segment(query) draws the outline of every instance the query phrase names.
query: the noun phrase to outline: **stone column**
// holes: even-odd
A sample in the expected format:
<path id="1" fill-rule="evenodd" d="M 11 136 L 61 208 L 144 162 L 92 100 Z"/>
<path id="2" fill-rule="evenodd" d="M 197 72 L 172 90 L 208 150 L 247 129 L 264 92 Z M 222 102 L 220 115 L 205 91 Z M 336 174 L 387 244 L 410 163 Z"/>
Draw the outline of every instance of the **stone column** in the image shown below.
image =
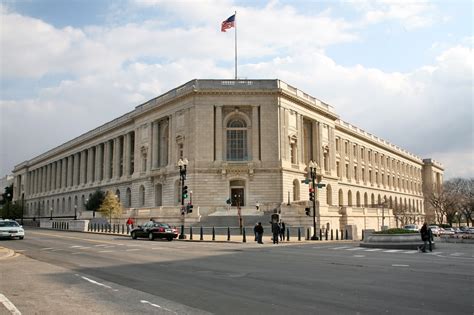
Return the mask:
<path id="1" fill-rule="evenodd" d="M 323 131 L 324 133 L 323 124 L 319 122 L 318 123 L 318 134 L 319 144 L 317 155 L 317 164 L 320 166 L 321 170 L 324 170 L 324 159 L 323 140 Z"/>
<path id="2" fill-rule="evenodd" d="M 153 154 L 152 146 L 153 140 L 153 130 L 151 122 L 148 126 L 148 146 L 147 159 L 147 163 L 146 172 L 149 172 L 152 168 L 152 163 L 155 154 Z"/>
<path id="3" fill-rule="evenodd" d="M 219 105 L 215 106 L 215 139 L 215 160 L 220 163 L 223 159 L 223 134 L 224 130 L 223 125 L 223 119 L 222 114 L 223 110 L 223 106 Z"/>
<path id="4" fill-rule="evenodd" d="M 79 183 L 83 185 L 86 181 L 86 177 L 87 175 L 86 173 L 87 169 L 86 164 L 87 166 L 86 151 L 84 150 L 79 153 L 81 157 L 80 160 L 80 179 Z"/>
<path id="5" fill-rule="evenodd" d="M 73 172 L 74 162 L 74 158 L 71 154 L 68 158 L 67 156 L 68 163 L 67 164 L 67 187 L 69 187 L 73 186 Z"/>
<path id="6" fill-rule="evenodd" d="M 75 186 L 79 184 L 80 176 L 80 157 L 79 153 L 75 153 L 74 155 L 74 159 L 73 180 L 73 186 Z"/>
<path id="7" fill-rule="evenodd" d="M 124 141 L 123 160 L 123 176 L 128 177 L 130 173 L 130 157 L 131 159 L 130 151 L 131 139 L 131 135 L 132 134 L 128 133 L 124 135 Z"/>
<path id="8" fill-rule="evenodd" d="M 50 182 L 49 179 L 50 171 L 49 164 L 48 164 L 44 166 L 44 191 L 47 192 L 49 191 L 49 186 Z"/>
<path id="9" fill-rule="evenodd" d="M 88 148 L 87 150 L 88 154 L 87 155 L 87 159 L 86 164 L 87 162 L 87 172 L 86 179 L 85 183 L 90 183 L 94 181 L 93 175 L 94 171 L 93 166 L 93 157 L 94 159 L 93 152 L 93 148 Z"/>
<path id="10" fill-rule="evenodd" d="M 280 150 L 279 155 L 280 153 L 281 160 L 288 160 L 289 152 L 289 148 L 288 129 L 286 117 L 286 110 L 282 107 L 280 107 Z"/>
<path id="11" fill-rule="evenodd" d="M 159 159 L 159 151 L 158 149 L 160 140 L 159 129 L 160 125 L 159 122 L 155 121 L 151 123 L 150 122 L 151 134 L 150 132 L 151 137 L 149 137 L 149 148 L 148 157 L 151 161 L 151 167 L 155 169 L 159 167 L 160 166 Z"/>
<path id="12" fill-rule="evenodd" d="M 100 144 L 95 147 L 96 148 L 95 161 L 95 181 L 100 181 L 101 179 L 101 172 L 102 158 L 101 147 L 102 147 Z"/>
<path id="13" fill-rule="evenodd" d="M 300 114 L 296 113 L 296 117 L 297 137 L 297 164 L 301 164 L 304 163 L 304 149 L 303 151 L 304 143 L 304 131 L 303 116 Z"/>
<path id="14" fill-rule="evenodd" d="M 108 180 L 112 177 L 113 165 L 113 160 L 114 158 L 112 150 L 112 141 L 114 140 L 109 140 L 104 143 L 104 169 L 103 173 L 104 179 Z"/>
<path id="15" fill-rule="evenodd" d="M 335 128 L 333 127 L 328 127 L 329 129 L 329 160 L 331 173 L 332 175 L 335 170 L 336 166 L 336 155 L 335 136 L 335 131 L 334 133 Z"/>
<path id="16" fill-rule="evenodd" d="M 40 169 L 42 169 L 42 173 L 41 175 L 42 179 L 41 186 L 41 191 L 44 192 L 46 191 L 46 178 L 47 180 L 46 171 L 46 166 L 44 166 Z"/>
<path id="17" fill-rule="evenodd" d="M 258 112 L 259 106 L 252 106 L 252 160 L 255 162 L 259 161 L 259 121 Z"/>
<path id="18" fill-rule="evenodd" d="M 120 159 L 121 161 L 120 152 L 120 137 L 118 137 L 113 140 L 114 142 L 114 152 L 110 152 L 113 154 L 113 173 L 112 177 L 115 178 L 119 178 L 120 176 Z"/>

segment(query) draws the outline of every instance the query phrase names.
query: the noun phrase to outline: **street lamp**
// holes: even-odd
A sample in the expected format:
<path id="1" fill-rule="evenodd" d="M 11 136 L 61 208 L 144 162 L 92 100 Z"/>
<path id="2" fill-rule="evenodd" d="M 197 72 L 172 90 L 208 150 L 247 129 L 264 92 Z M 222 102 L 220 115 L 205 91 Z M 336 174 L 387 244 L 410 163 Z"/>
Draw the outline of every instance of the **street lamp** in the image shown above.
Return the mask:
<path id="1" fill-rule="evenodd" d="M 387 202 L 387 198 L 385 197 L 384 196 L 384 200 L 381 204 L 382 208 L 382 225 L 381 230 L 384 230 L 385 224 L 384 226 L 385 215 L 384 210 L 386 206 Z"/>
<path id="2" fill-rule="evenodd" d="M 187 186 L 185 186 L 186 175 L 187 171 L 188 160 L 185 158 L 183 159 L 179 159 L 177 163 L 178 167 L 179 167 L 179 171 L 181 186 L 181 210 L 182 218 L 183 222 L 181 228 L 181 234 L 179 235 L 179 239 L 185 239 L 184 228 L 185 219 L 185 215 L 186 211 L 185 210 L 184 201 L 187 196 L 186 197 L 187 191 Z"/>
<path id="3" fill-rule="evenodd" d="M 241 196 L 236 194 L 235 196 L 234 194 L 234 199 L 236 202 L 238 214 L 239 220 L 239 224 L 240 234 L 242 234 L 243 226 L 243 222 L 241 214 L 240 199 Z"/>
<path id="4" fill-rule="evenodd" d="M 314 193 L 314 197 L 312 198 L 313 206 L 313 235 L 310 240 L 318 240 L 318 238 L 316 232 L 316 197 L 317 199 L 316 192 L 316 182 L 315 184 L 316 175 L 317 163 L 310 161 L 308 165 L 310 172 L 312 187 Z"/>

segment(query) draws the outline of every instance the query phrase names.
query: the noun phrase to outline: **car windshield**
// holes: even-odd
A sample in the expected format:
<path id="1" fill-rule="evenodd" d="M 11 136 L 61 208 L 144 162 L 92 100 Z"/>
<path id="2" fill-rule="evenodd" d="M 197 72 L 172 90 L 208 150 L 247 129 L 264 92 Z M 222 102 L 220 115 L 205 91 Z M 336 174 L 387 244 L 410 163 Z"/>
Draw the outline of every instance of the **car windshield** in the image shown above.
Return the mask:
<path id="1" fill-rule="evenodd" d="M 171 227 L 169 225 L 165 223 L 155 222 L 154 226 L 157 227 L 162 227 L 167 228 Z"/>
<path id="2" fill-rule="evenodd" d="M 0 221 L 0 227 L 17 227 L 20 225 L 17 222 L 13 221 Z"/>

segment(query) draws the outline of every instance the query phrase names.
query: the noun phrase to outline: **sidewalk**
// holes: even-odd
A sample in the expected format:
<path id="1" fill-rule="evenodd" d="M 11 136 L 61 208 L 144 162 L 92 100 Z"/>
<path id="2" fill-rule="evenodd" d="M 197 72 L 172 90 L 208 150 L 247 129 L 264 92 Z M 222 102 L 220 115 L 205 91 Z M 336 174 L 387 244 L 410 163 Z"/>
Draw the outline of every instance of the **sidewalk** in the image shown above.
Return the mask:
<path id="1" fill-rule="evenodd" d="M 4 247 L 0 246 L 0 260 L 1 260 L 5 258 L 11 257 L 15 255 L 15 253 L 14 251 Z"/>

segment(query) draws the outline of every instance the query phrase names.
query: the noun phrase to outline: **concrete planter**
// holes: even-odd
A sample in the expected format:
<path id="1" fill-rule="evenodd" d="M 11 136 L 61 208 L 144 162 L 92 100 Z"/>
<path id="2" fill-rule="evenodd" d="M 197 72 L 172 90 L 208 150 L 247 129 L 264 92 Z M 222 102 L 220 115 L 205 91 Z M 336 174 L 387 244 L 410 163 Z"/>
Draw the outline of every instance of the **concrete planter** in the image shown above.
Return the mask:
<path id="1" fill-rule="evenodd" d="M 364 240 L 360 245 L 362 247 L 375 248 L 398 249 L 417 249 L 423 242 L 419 233 L 415 233 L 413 234 L 371 234 L 365 235 Z M 434 242 L 432 242 L 432 247 L 434 250 Z"/>

